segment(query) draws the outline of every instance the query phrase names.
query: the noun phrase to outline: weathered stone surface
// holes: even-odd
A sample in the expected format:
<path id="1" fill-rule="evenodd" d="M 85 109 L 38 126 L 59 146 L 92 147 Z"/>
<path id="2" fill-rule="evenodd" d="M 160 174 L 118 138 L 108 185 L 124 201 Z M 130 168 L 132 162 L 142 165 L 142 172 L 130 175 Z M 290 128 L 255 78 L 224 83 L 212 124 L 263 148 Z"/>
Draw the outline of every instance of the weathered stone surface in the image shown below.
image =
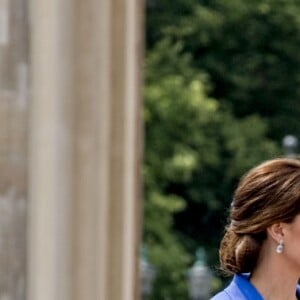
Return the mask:
<path id="1" fill-rule="evenodd" d="M 141 85 L 141 0 L 55 0 L 49 1 L 31 0 L 31 52 L 32 96 L 29 122 L 30 148 L 29 222 L 28 299 L 33 300 L 130 300 L 137 299 L 138 267 L 141 218 L 140 197 L 141 183 L 140 178 L 142 138 L 140 89 Z"/>
<path id="2" fill-rule="evenodd" d="M 28 94 L 28 51 L 27 0 L 0 0 L 0 119 L 0 299 L 11 300 L 25 300 L 26 254 L 26 219 L 27 197 L 27 145 L 28 129 L 27 124 L 29 95 Z"/>
<path id="3" fill-rule="evenodd" d="M 0 300 L 130 300 L 138 298 L 138 267 L 141 219 L 140 196 L 141 185 L 140 176 L 142 141 L 140 79 L 142 45 L 142 2 L 138 0 L 29 0 L 0 0 Z"/>

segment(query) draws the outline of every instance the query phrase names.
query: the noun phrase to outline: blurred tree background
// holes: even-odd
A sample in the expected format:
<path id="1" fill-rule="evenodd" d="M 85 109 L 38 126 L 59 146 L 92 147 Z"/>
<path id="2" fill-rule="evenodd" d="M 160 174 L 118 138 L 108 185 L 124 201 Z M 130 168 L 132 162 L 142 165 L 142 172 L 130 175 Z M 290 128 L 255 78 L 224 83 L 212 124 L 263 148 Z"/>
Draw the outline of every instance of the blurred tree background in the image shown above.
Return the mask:
<path id="1" fill-rule="evenodd" d="M 281 142 L 284 135 L 291 134 L 300 137 L 300 109 L 299 100 L 300 62 L 300 2 L 294 0 L 147 0 L 146 35 L 147 42 L 145 64 L 145 102 L 144 115 L 146 127 L 145 134 L 144 176 L 144 232 L 143 241 L 148 250 L 150 261 L 156 266 L 157 274 L 152 299 L 161 300 L 170 299 L 187 300 L 186 273 L 194 258 L 195 249 L 204 245 L 208 258 L 208 263 L 213 269 L 218 267 L 218 247 L 227 219 L 227 209 L 231 201 L 232 193 L 241 175 L 258 162 L 282 155 Z"/>

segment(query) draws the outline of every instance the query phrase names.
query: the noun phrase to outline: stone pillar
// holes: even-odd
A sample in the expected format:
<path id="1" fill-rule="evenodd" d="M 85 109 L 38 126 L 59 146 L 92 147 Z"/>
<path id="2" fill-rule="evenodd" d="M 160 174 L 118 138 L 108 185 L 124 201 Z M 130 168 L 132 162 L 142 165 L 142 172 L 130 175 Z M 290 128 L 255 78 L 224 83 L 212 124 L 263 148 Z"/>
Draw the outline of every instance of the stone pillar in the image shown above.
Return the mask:
<path id="1" fill-rule="evenodd" d="M 141 104 L 141 78 L 140 74 L 142 50 L 142 2 L 138 0 L 51 0 L 31 0 L 31 25 L 32 99 L 30 113 L 29 209 L 28 216 L 28 287 L 27 300 L 84 300 L 88 299 L 111 300 L 129 300 L 138 299 L 138 266 L 141 225 L 140 219 L 141 213 L 141 151 L 142 147 Z"/>
<path id="2" fill-rule="evenodd" d="M 71 291 L 71 231 L 72 183 L 73 131 L 72 127 L 74 98 L 73 100 L 72 63 L 73 32 L 72 28 L 71 1 L 51 0 L 52 1 L 34 0 L 30 2 L 31 78 L 31 91 L 32 97 L 30 105 L 29 134 L 29 189 L 28 222 L 28 300 L 49 299 L 63 300 L 70 299 Z"/>

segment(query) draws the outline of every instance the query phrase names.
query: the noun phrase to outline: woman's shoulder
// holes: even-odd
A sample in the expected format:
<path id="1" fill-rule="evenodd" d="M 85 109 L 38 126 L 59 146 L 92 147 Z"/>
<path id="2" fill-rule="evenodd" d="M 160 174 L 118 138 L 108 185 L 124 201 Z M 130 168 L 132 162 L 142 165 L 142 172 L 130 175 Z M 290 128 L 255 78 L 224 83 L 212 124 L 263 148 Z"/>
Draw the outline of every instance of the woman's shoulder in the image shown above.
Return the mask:
<path id="1" fill-rule="evenodd" d="M 224 290 L 218 293 L 209 300 L 232 300 L 232 299 L 228 293 Z"/>
<path id="2" fill-rule="evenodd" d="M 246 280 L 246 276 L 244 275 L 235 275 L 232 280 L 226 288 L 222 290 L 210 299 L 211 300 L 244 300 L 248 299 L 241 290 L 243 287 L 247 289 L 246 283 L 247 284 L 249 284 L 248 280 Z M 253 298 L 251 294 L 251 296 L 249 299 L 259 299 L 257 298 Z M 244 280 L 246 282 L 240 282 Z"/>

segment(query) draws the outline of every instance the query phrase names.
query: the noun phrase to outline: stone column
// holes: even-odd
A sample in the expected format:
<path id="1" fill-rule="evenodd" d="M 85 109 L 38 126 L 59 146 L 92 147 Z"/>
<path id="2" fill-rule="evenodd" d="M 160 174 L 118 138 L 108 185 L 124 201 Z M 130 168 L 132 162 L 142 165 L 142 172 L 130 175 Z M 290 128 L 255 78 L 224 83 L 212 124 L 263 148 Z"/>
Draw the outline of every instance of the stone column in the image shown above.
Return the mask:
<path id="1" fill-rule="evenodd" d="M 28 300 L 84 300 L 88 299 L 111 300 L 125 300 L 138 299 L 138 266 L 141 225 L 140 219 L 141 213 L 141 151 L 142 147 L 141 104 L 141 78 L 140 74 L 142 51 L 142 3 L 138 0 L 51 0 L 31 0 L 31 22 L 32 100 L 30 114 L 30 177 L 28 243 Z"/>
<path id="2" fill-rule="evenodd" d="M 28 300 L 63 300 L 70 299 L 71 291 L 71 230 L 70 226 L 72 201 L 72 173 L 73 131 L 72 126 L 74 101 L 73 97 L 72 66 L 73 31 L 72 26 L 72 1 L 50 0 L 32 0 L 30 4 L 30 27 L 31 91 L 32 97 L 30 105 L 29 134 L 29 193 L 28 216 Z"/>

